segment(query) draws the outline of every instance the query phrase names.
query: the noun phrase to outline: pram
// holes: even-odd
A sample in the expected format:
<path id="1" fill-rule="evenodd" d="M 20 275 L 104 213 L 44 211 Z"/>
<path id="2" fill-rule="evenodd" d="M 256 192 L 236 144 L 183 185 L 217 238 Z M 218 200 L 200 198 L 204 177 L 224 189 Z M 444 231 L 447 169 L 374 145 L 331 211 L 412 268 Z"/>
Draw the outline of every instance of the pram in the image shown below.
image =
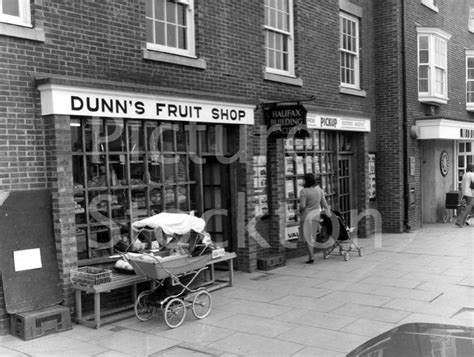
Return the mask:
<path id="1" fill-rule="evenodd" d="M 323 256 L 326 260 L 331 254 L 336 255 L 342 255 L 345 261 L 350 260 L 350 251 L 357 251 L 361 258 L 364 254 L 364 250 L 362 247 L 358 247 L 352 238 L 353 229 L 349 228 L 346 224 L 344 219 L 341 213 L 337 211 L 332 211 L 332 215 L 322 213 L 320 219 L 320 231 L 316 240 L 317 243 L 325 240 L 330 241 L 330 247 L 323 247 Z M 338 249 L 338 253 L 332 253 L 337 249 Z"/>
<path id="2" fill-rule="evenodd" d="M 171 233 L 180 234 L 189 234 L 189 240 L 186 244 L 187 251 L 175 252 L 169 250 L 155 251 L 144 253 L 135 253 L 131 252 L 125 253 L 125 258 L 133 267 L 136 273 L 154 280 L 152 290 L 143 291 L 138 295 L 135 305 L 135 316 L 142 321 L 150 320 L 159 307 L 163 312 L 164 320 L 168 327 L 175 328 L 181 325 L 185 319 L 187 308 L 191 307 L 193 315 L 199 319 L 205 318 L 209 315 L 212 305 L 211 294 L 203 287 L 191 287 L 201 272 L 207 269 L 207 265 L 211 259 L 211 254 L 202 254 L 208 246 L 201 244 L 204 236 L 202 232 L 206 223 L 202 219 L 184 214 L 162 213 L 132 224 L 133 229 L 138 232 L 145 229 L 151 230 L 161 228 L 167 235 Z M 199 228 L 201 232 L 194 231 Z"/>

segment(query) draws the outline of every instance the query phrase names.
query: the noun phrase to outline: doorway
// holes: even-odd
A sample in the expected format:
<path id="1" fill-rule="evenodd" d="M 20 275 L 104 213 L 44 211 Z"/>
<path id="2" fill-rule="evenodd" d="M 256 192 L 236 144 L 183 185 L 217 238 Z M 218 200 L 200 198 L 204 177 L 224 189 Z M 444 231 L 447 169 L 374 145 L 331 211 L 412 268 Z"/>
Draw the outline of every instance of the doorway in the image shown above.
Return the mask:
<path id="1" fill-rule="evenodd" d="M 205 156 L 205 162 L 202 166 L 203 188 L 203 200 L 204 216 L 206 223 L 206 231 L 210 233 L 212 240 L 220 246 L 224 247 L 226 251 L 233 252 L 235 247 L 233 236 L 232 221 L 231 191 L 230 172 L 231 165 L 218 162 L 215 156 Z"/>
<path id="2" fill-rule="evenodd" d="M 346 155 L 340 155 L 338 161 L 338 177 L 339 199 L 339 210 L 347 225 L 350 226 L 351 222 L 350 223 L 351 200 L 351 196 L 352 191 L 351 186 L 351 161 L 350 156 Z"/>

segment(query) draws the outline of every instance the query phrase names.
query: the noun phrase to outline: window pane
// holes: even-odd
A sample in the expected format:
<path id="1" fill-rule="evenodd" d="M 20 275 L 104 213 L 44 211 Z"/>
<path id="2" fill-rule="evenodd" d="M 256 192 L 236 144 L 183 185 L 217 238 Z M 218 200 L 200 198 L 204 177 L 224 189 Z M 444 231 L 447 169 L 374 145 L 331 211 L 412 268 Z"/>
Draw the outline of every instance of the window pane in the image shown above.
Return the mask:
<path id="1" fill-rule="evenodd" d="M 428 36 L 420 36 L 419 41 L 419 49 L 422 50 L 428 50 L 429 48 L 429 40 Z"/>
<path id="2" fill-rule="evenodd" d="M 184 5 L 180 4 L 178 4 L 177 9 L 177 24 L 184 26 L 186 25 L 186 10 Z"/>
<path id="3" fill-rule="evenodd" d="M 172 23 L 176 23 L 176 5 L 172 2 L 167 1 L 166 8 L 166 21 Z"/>
<path id="4" fill-rule="evenodd" d="M 429 61 L 429 51 L 426 51 L 424 50 L 419 52 L 419 59 L 420 63 L 428 63 Z"/>
<path id="5" fill-rule="evenodd" d="M 19 8 L 19 0 L 3 0 L 2 3 L 2 13 L 7 15 L 18 16 L 20 15 Z"/>
<path id="6" fill-rule="evenodd" d="M 428 79 L 429 75 L 429 67 L 427 66 L 419 66 L 419 92 L 429 92 L 429 83 Z"/>
<path id="7" fill-rule="evenodd" d="M 165 24 L 162 22 L 156 22 L 155 20 L 155 43 L 162 45 L 166 45 L 165 36 L 166 33 L 165 28 Z"/>
<path id="8" fill-rule="evenodd" d="M 178 45 L 177 47 L 181 49 L 185 49 L 187 48 L 186 39 L 186 28 L 180 27 L 177 28 L 178 36 Z"/>
<path id="9" fill-rule="evenodd" d="M 165 19 L 165 0 L 154 0 L 155 12 L 155 19 L 164 21 Z"/>
<path id="10" fill-rule="evenodd" d="M 171 47 L 177 47 L 177 42 L 176 27 L 173 25 L 168 24 L 167 27 L 167 45 Z"/>
<path id="11" fill-rule="evenodd" d="M 153 17 L 153 1 L 151 0 L 147 0 L 146 3 L 146 17 Z"/>
<path id="12" fill-rule="evenodd" d="M 154 43 L 153 32 L 154 34 L 153 24 L 153 20 L 147 18 L 146 21 L 146 41 L 150 43 Z"/>

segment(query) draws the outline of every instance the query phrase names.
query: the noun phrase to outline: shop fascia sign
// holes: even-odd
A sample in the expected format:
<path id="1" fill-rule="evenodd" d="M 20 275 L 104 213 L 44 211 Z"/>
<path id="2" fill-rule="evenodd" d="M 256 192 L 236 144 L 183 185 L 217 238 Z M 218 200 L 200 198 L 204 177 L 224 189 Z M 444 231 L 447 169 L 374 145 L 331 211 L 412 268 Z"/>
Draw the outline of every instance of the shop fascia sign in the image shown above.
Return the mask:
<path id="1" fill-rule="evenodd" d="M 272 105 L 264 107 L 265 119 L 268 129 L 273 129 L 272 134 L 277 136 L 282 135 L 286 136 L 288 134 L 296 127 L 301 127 L 305 126 L 306 122 L 307 111 L 301 103 L 287 105 Z"/>
<path id="2" fill-rule="evenodd" d="M 307 119 L 307 125 L 308 129 L 338 130 L 350 131 L 365 132 L 370 132 L 371 128 L 371 124 L 370 119 L 362 118 L 356 118 L 340 116 L 320 114 L 309 113 Z"/>
<path id="3" fill-rule="evenodd" d="M 437 139 L 464 140 L 467 141 L 474 141 L 474 123 L 470 122 L 445 119 L 422 119 L 416 121 L 416 126 L 412 127 L 413 132 L 413 136 L 420 140 Z"/>
<path id="4" fill-rule="evenodd" d="M 254 124 L 254 113 L 255 105 L 207 101 L 187 98 L 168 97 L 128 92 L 101 90 L 86 88 L 48 84 L 38 86 L 41 96 L 41 112 L 43 116 L 52 114 L 63 115 L 110 117 L 142 119 L 162 120 L 226 124 Z"/>

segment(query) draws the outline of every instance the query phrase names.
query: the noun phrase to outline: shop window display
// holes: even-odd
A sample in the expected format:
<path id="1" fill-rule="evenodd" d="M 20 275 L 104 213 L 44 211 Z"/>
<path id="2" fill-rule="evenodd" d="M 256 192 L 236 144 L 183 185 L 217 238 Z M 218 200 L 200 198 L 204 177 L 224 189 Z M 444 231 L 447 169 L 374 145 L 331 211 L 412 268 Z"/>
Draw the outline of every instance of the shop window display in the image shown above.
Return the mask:
<path id="1" fill-rule="evenodd" d="M 325 193 L 327 202 L 332 209 L 337 209 L 343 216 L 346 222 L 350 223 L 350 211 L 352 206 L 351 171 L 351 164 L 353 154 L 350 135 L 346 133 L 318 130 L 312 130 L 307 138 L 290 138 L 285 140 L 285 192 L 287 239 L 298 239 L 298 234 L 294 232 L 298 224 L 298 214 L 299 194 L 303 186 L 303 176 L 307 173 L 313 173 L 316 177 L 318 183 Z"/>
<path id="2" fill-rule="evenodd" d="M 337 175 L 336 169 L 337 161 L 337 138 L 335 134 L 328 131 L 312 130 L 309 137 L 303 138 L 291 138 L 285 139 L 285 174 L 286 222 L 288 227 L 295 226 L 298 224 L 298 216 L 299 192 L 301 191 L 303 183 L 303 177 L 305 173 L 314 173 L 325 193 L 327 201 L 331 207 L 334 207 L 337 199 L 336 195 Z"/>
<path id="3" fill-rule="evenodd" d="M 198 195 L 197 176 L 199 172 L 190 156 L 188 132 L 183 124 L 103 118 L 81 118 L 71 118 L 72 151 L 76 229 L 78 256 L 79 260 L 87 263 L 113 254 L 118 247 L 130 244 L 131 222 L 162 212 L 177 210 L 188 212 L 199 208 L 196 201 Z"/>

